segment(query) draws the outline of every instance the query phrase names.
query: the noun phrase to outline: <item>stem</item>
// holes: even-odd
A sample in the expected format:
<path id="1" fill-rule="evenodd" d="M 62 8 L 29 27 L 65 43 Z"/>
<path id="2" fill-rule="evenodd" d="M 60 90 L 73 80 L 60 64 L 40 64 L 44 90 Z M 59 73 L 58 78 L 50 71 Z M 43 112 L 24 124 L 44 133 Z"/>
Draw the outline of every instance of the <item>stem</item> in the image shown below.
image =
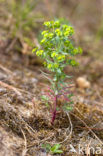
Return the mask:
<path id="1" fill-rule="evenodd" d="M 52 114 L 52 118 L 51 123 L 53 126 L 56 116 L 56 112 L 57 100 L 57 94 L 55 97 L 54 108 L 54 110 Z"/>
<path id="2" fill-rule="evenodd" d="M 52 118 L 51 123 L 53 126 L 56 116 L 56 108 L 57 104 L 58 92 L 58 81 L 56 81 L 55 88 L 57 92 L 55 93 L 54 106 L 54 110 L 52 114 Z"/>

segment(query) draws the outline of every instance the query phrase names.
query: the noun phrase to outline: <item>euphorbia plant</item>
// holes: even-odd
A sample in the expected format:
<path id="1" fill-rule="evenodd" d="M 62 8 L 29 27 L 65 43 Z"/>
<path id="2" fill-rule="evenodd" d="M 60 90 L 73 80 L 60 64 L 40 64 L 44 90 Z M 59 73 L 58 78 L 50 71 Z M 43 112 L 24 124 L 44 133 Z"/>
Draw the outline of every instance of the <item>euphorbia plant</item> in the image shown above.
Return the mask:
<path id="1" fill-rule="evenodd" d="M 42 39 L 40 43 L 40 48 L 35 48 L 34 47 L 33 52 L 36 52 L 36 55 L 40 57 L 44 60 L 44 65 L 51 73 L 52 71 L 52 79 L 45 73 L 43 71 L 44 76 L 50 80 L 51 84 L 47 91 L 43 97 L 44 100 L 50 103 L 52 103 L 51 108 L 52 106 L 52 118 L 51 123 L 53 124 L 56 117 L 57 108 L 59 99 L 62 98 L 62 105 L 64 110 L 71 110 L 71 106 L 72 102 L 71 99 L 72 93 L 71 95 L 69 88 L 72 86 L 65 82 L 65 80 L 71 77 L 65 74 L 64 69 L 67 65 L 74 66 L 78 65 L 78 64 L 74 58 L 74 56 L 82 52 L 81 48 L 79 46 L 78 48 L 73 46 L 71 39 L 72 39 L 72 35 L 74 34 L 74 30 L 72 26 L 70 26 L 60 23 L 60 21 L 59 20 L 55 21 L 52 21 L 44 22 L 44 25 L 46 28 L 47 29 L 42 32 Z"/>

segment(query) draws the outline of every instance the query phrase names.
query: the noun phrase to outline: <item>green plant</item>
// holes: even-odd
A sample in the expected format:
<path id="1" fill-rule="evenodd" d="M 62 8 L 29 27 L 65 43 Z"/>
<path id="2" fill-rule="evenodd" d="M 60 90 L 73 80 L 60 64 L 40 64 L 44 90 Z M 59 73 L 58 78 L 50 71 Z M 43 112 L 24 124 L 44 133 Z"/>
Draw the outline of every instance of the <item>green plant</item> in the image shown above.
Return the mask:
<path id="1" fill-rule="evenodd" d="M 2 17 L 1 15 L 0 19 L 2 19 L 2 26 L 3 30 L 5 33 L 7 38 L 11 39 L 11 43 L 13 41 L 15 44 L 15 41 L 19 40 L 19 44 L 20 42 L 21 44 L 25 42 L 25 38 L 28 38 L 28 40 L 32 39 L 34 36 L 34 32 L 35 28 L 37 28 L 39 20 L 41 23 L 41 19 L 42 17 L 40 13 L 40 12 L 35 11 L 36 7 L 39 2 L 39 0 L 8 0 L 10 1 L 4 0 L 2 3 Z M 5 24 L 6 21 L 6 26 Z"/>
<path id="2" fill-rule="evenodd" d="M 20 35 L 20 33 L 24 33 L 22 34 L 25 35 L 29 32 L 30 32 L 32 28 L 36 25 L 35 20 L 36 17 L 33 12 L 36 6 L 37 2 L 37 0 L 36 1 L 30 0 L 21 0 L 15 1 L 17 0 L 12 0 L 10 1 L 8 6 L 11 13 L 12 19 L 12 30 L 11 32 L 14 37 L 16 36 L 17 38 L 17 35 Z"/>
<path id="3" fill-rule="evenodd" d="M 52 21 L 44 22 L 44 26 L 46 27 L 46 30 L 42 32 L 43 37 L 40 43 L 41 47 L 42 48 L 34 48 L 33 51 L 34 53 L 36 50 L 36 55 L 40 57 L 44 60 L 44 65 L 51 73 L 52 71 L 52 80 L 49 75 L 43 72 L 43 75 L 50 81 L 51 85 L 52 86 L 47 88 L 49 89 L 47 91 L 43 96 L 44 101 L 46 99 L 46 103 L 47 103 L 47 99 L 49 99 L 48 102 L 54 103 L 52 105 L 51 103 L 52 113 L 52 120 L 51 122 L 53 125 L 56 115 L 58 103 L 58 100 L 62 98 L 63 100 L 62 105 L 63 107 L 62 108 L 67 111 L 71 110 L 71 104 L 73 103 L 71 99 L 72 95 L 69 89 L 71 88 L 70 81 L 69 84 L 64 81 L 67 79 L 72 77 L 65 74 L 64 69 L 67 65 L 73 66 L 77 66 L 78 64 L 76 60 L 74 58 L 75 55 L 83 53 L 80 47 L 76 48 L 74 46 L 72 43 L 72 35 L 74 34 L 74 30 L 72 26 L 69 26 L 65 24 L 62 24 L 59 20 L 55 21 Z"/>
<path id="4" fill-rule="evenodd" d="M 64 152 L 61 150 L 60 151 L 61 145 L 60 144 L 56 144 L 52 146 L 49 144 L 42 144 L 42 146 L 45 150 L 46 148 L 46 151 L 52 154 L 60 154 Z"/>

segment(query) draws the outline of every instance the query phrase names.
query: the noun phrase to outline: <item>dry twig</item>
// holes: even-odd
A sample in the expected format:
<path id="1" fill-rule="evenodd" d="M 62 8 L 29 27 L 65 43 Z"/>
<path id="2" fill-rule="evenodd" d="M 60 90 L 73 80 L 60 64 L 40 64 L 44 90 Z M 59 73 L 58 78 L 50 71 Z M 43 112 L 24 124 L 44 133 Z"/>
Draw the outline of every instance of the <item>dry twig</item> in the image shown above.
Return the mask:
<path id="1" fill-rule="evenodd" d="M 97 136 L 91 129 L 92 128 L 88 127 L 88 125 L 79 117 L 73 113 L 71 111 L 71 114 L 82 122 L 89 131 L 90 132 L 94 135 L 97 140 L 101 143 L 102 146 L 103 144 L 103 143 Z M 76 109 L 80 114 L 81 116 L 82 114 L 78 111 L 80 110 Z"/>
<path id="2" fill-rule="evenodd" d="M 5 83 L 1 81 L 0 82 L 0 86 L 4 87 L 10 90 L 13 90 L 18 96 L 22 96 L 22 95 L 18 90 L 18 89 L 12 86 Z"/>
<path id="3" fill-rule="evenodd" d="M 25 141 L 24 144 L 25 146 L 22 152 L 22 156 L 26 156 L 27 150 L 28 150 L 27 147 L 27 140 L 24 132 L 21 128 L 22 135 L 23 133 L 24 141 Z"/>

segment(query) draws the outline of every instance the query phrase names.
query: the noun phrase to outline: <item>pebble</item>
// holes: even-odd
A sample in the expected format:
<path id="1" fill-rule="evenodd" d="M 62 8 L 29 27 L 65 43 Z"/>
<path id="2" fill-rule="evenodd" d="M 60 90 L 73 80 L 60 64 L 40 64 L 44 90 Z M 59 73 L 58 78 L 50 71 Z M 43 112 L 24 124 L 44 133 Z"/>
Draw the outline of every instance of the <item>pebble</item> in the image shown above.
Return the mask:
<path id="1" fill-rule="evenodd" d="M 86 78 L 82 77 L 78 77 L 76 81 L 78 87 L 83 89 L 88 88 L 90 88 L 91 84 L 90 83 Z"/>

